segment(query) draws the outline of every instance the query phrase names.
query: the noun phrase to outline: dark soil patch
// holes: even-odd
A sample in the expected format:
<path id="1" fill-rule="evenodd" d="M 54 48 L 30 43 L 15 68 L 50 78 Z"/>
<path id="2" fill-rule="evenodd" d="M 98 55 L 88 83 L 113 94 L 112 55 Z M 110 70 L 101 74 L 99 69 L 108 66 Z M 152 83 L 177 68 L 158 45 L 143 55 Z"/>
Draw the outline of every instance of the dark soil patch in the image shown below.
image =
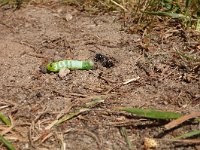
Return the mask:
<path id="1" fill-rule="evenodd" d="M 200 107 L 200 79 L 199 62 L 195 61 L 190 61 L 177 54 L 176 50 L 182 51 L 194 57 L 199 57 L 198 43 L 200 38 L 196 33 L 187 32 L 176 26 L 155 26 L 151 30 L 147 30 L 148 34 L 134 34 L 127 30 L 123 30 L 123 22 L 119 18 L 120 14 L 116 13 L 111 14 L 95 15 L 86 12 L 82 12 L 73 7 L 65 6 L 57 5 L 51 6 L 28 6 L 15 11 L 1 8 L 0 14 L 0 95 L 1 111 L 7 115 L 11 115 L 15 125 L 14 130 L 4 136 L 11 140 L 18 149 L 60 149 L 63 141 L 66 145 L 66 149 L 79 150 L 89 149 L 124 150 L 128 149 L 127 145 L 124 141 L 116 124 L 124 123 L 123 126 L 127 126 L 128 135 L 132 143 L 132 149 L 143 149 L 143 138 L 148 137 L 171 138 L 186 132 L 192 129 L 199 129 L 199 124 L 188 124 L 166 134 L 162 128 L 163 122 L 157 123 L 154 121 L 143 120 L 130 116 L 114 112 L 113 108 L 125 106 L 132 107 L 154 108 L 166 111 L 185 112 L 199 111 Z M 40 71 L 40 66 L 46 64 L 52 60 L 73 59 L 85 60 L 86 59 L 94 59 L 97 53 L 107 56 L 114 65 L 107 67 L 103 67 L 101 62 L 97 62 L 98 66 L 95 70 L 87 71 L 72 71 L 63 79 L 59 78 L 58 74 L 48 73 L 45 74 Z M 95 96 L 104 96 L 106 101 L 87 112 L 58 126 L 54 127 L 51 131 L 45 131 L 44 128 L 54 121 L 59 113 L 71 105 L 72 107 L 69 112 L 73 112 L 78 106 L 81 106 Z M 158 149 L 195 149 L 194 145 L 178 145 L 166 142 L 162 142 Z M 139 80 L 124 85 L 123 83 L 128 80 L 139 76 Z"/>

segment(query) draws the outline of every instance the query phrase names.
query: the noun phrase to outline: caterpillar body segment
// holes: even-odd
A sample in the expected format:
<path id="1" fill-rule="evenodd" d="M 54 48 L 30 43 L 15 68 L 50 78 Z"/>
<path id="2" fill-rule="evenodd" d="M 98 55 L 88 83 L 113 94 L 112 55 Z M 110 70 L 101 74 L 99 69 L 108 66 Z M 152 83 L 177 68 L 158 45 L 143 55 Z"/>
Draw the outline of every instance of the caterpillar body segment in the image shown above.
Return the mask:
<path id="1" fill-rule="evenodd" d="M 49 63 L 47 66 L 47 70 L 53 72 L 58 72 L 61 70 L 59 69 L 66 68 L 70 70 L 88 70 L 93 69 L 94 65 L 93 61 L 89 60 L 84 61 L 76 60 L 61 60 L 63 61 L 53 62 Z"/>

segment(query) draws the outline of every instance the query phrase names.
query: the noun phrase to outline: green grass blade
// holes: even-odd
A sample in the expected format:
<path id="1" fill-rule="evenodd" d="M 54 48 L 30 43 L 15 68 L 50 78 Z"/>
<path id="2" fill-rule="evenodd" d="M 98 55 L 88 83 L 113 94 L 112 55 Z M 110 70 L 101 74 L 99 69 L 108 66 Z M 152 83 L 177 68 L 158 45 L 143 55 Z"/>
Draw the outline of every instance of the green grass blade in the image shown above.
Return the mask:
<path id="1" fill-rule="evenodd" d="M 196 135 L 200 135 L 200 130 L 193 130 L 193 131 L 186 133 L 180 136 L 174 138 L 173 140 L 176 140 L 188 138 Z"/>
<path id="2" fill-rule="evenodd" d="M 142 13 L 146 13 L 152 15 L 165 16 L 171 17 L 172 18 L 185 19 L 189 20 L 190 18 L 191 17 L 182 14 L 167 12 L 159 12 L 161 11 L 155 12 L 150 12 L 146 11 Z"/>
<path id="3" fill-rule="evenodd" d="M 99 98 L 95 98 L 97 99 L 94 99 L 91 101 L 85 104 L 87 105 L 84 107 L 89 108 L 95 106 L 97 104 L 104 102 L 104 99 Z"/>
<path id="4" fill-rule="evenodd" d="M 0 118 L 6 125 L 10 126 L 11 124 L 11 122 L 6 116 L 1 113 L 0 114 Z"/>
<path id="5" fill-rule="evenodd" d="M 200 118 L 197 118 L 193 120 L 198 123 L 199 121 L 200 123 Z"/>
<path id="6" fill-rule="evenodd" d="M 148 118 L 155 119 L 176 119 L 182 116 L 182 114 L 181 113 L 169 112 L 160 111 L 152 109 L 148 109 L 132 108 L 122 108 L 119 110 L 125 111 L 129 113 L 133 114 L 137 116 Z"/>
<path id="7" fill-rule="evenodd" d="M 75 112 L 73 113 L 70 113 L 64 116 L 55 123 L 55 125 L 58 125 L 62 123 L 75 117 L 86 111 L 90 110 L 88 109 L 80 109 Z"/>
<path id="8" fill-rule="evenodd" d="M 185 8 L 188 9 L 191 4 L 191 0 L 186 0 L 185 3 Z"/>
<path id="9" fill-rule="evenodd" d="M 200 9 L 197 13 L 197 17 L 196 30 L 199 31 L 200 31 Z"/>
<path id="10" fill-rule="evenodd" d="M 7 150 L 16 150 L 14 146 L 13 147 L 12 143 L 7 140 L 1 135 L 0 136 L 0 141 L 5 145 L 7 145 L 5 146 L 9 149 Z"/>
<path id="11" fill-rule="evenodd" d="M 0 3 L 0 7 L 1 7 L 5 5 L 9 4 L 9 0 L 1 0 Z"/>
<path id="12" fill-rule="evenodd" d="M 177 50 L 176 49 L 176 54 L 177 54 L 183 58 L 184 58 L 189 61 L 197 62 L 200 61 L 200 58 L 195 58 L 186 54 L 186 53 L 181 52 Z"/>

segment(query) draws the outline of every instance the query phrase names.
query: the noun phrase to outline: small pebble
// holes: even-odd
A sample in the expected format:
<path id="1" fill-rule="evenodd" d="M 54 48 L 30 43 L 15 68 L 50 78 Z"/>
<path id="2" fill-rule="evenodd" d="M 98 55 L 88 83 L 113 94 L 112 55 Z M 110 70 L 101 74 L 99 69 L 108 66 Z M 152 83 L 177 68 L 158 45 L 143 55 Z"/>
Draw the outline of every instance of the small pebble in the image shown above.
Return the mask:
<path id="1" fill-rule="evenodd" d="M 66 14 L 64 19 L 67 21 L 68 21 L 72 20 L 73 16 L 70 14 Z"/>
<path id="2" fill-rule="evenodd" d="M 70 70 L 66 68 L 62 68 L 59 72 L 59 74 L 58 74 L 60 78 L 62 78 L 66 77 L 66 74 L 67 76 L 70 72 Z"/>

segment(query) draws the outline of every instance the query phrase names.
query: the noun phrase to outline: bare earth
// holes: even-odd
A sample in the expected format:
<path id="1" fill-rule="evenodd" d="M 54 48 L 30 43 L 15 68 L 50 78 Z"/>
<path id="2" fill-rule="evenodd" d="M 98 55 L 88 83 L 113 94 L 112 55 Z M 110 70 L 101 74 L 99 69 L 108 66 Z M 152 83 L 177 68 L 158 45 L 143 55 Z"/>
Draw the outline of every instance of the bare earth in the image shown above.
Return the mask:
<path id="1" fill-rule="evenodd" d="M 0 104 L 1 112 L 8 116 L 10 115 L 14 124 L 13 128 L 5 134 L 5 138 L 9 139 L 18 149 L 27 150 L 31 149 L 42 150 L 48 149 L 53 150 L 61 149 L 61 145 L 65 145 L 67 150 L 94 150 L 98 149 L 107 150 L 127 150 L 128 146 L 120 132 L 122 126 L 126 127 L 128 136 L 132 144 L 132 150 L 144 148 L 143 142 L 145 137 L 165 139 L 169 139 L 195 129 L 200 129 L 199 123 L 186 124 L 181 127 L 169 132 L 164 132 L 163 125 L 167 122 L 162 122 L 140 119 L 133 116 L 115 111 L 115 108 L 122 107 L 152 108 L 165 111 L 169 111 L 182 112 L 186 113 L 200 110 L 200 77 L 199 62 L 190 62 L 179 56 L 175 50 L 183 51 L 195 57 L 199 57 L 200 51 L 198 47 L 200 36 L 195 33 L 182 30 L 172 23 L 166 27 L 158 26 L 148 31 L 148 36 L 128 30 L 124 27 L 119 13 L 93 15 L 87 12 L 81 11 L 76 8 L 57 4 L 52 6 L 28 6 L 15 11 L 3 8 L 0 9 Z M 112 58 L 114 63 L 113 67 L 107 68 L 97 64 L 97 69 L 89 71 L 71 71 L 65 78 L 60 78 L 58 74 L 41 72 L 40 67 L 45 65 L 52 60 L 75 59 L 81 60 L 94 59 L 96 53 L 100 53 Z M 96 97 L 102 97 L 105 101 L 88 111 L 49 130 L 44 130 L 48 125 L 52 123 L 61 112 L 65 114 L 69 112 L 74 112 L 77 108 L 82 106 L 87 102 Z M 158 149 L 196 149 L 195 145 L 177 144 L 161 140 Z M 126 84 L 122 83 L 134 78 L 138 78 L 137 80 Z M 1 123 L 1 132 L 5 129 Z M 1 149 L 6 149 L 1 145 Z"/>

